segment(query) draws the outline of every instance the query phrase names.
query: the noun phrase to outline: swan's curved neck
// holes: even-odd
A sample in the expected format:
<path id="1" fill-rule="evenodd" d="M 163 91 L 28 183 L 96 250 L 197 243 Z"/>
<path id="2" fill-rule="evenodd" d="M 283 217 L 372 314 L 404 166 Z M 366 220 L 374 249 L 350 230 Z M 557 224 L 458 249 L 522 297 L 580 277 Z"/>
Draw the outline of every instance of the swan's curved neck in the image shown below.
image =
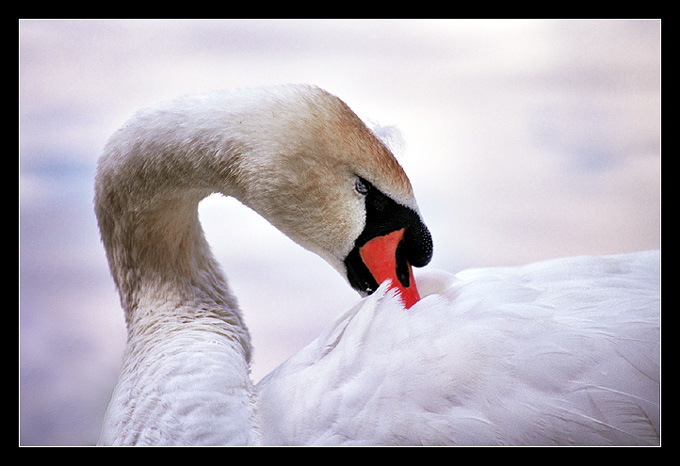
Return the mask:
<path id="1" fill-rule="evenodd" d="M 115 169 L 100 169 L 97 185 L 96 210 L 112 273 L 116 282 L 124 309 L 130 338 L 150 330 L 161 319 L 193 321 L 209 319 L 212 327 L 218 326 L 233 333 L 243 346 L 247 359 L 250 353 L 249 338 L 235 299 L 205 239 L 198 217 L 198 202 L 214 190 L 205 186 L 205 178 L 200 165 L 189 168 L 178 154 L 159 154 L 152 149 L 140 147 L 138 151 L 117 155 Z M 177 177 L 174 181 L 167 176 L 176 172 Z"/>
<path id="2" fill-rule="evenodd" d="M 173 400 L 165 392 L 145 394 L 135 390 L 157 383 L 156 364 L 162 360 L 162 369 L 182 379 L 171 386 L 188 396 L 197 392 L 210 393 L 211 401 L 202 402 L 200 406 L 211 406 L 212 400 L 224 414 L 226 398 L 232 397 L 235 415 L 225 421 L 245 425 L 254 417 L 242 411 L 252 404 L 249 376 L 250 339 L 236 302 L 208 246 L 198 218 L 198 203 L 213 191 L 237 198 L 305 248 L 317 253 L 339 270 L 364 224 L 362 199 L 353 189 L 355 167 L 375 158 L 377 167 L 400 169 L 389 153 L 341 101 L 321 91 L 296 87 L 263 92 L 190 96 L 139 113 L 111 137 L 99 162 L 95 190 L 95 208 L 111 271 L 117 286 L 128 324 L 128 346 L 121 382 L 112 402 L 111 424 L 115 431 L 134 415 L 140 400 L 171 406 Z M 191 365 L 206 358 L 207 354 L 219 354 L 212 364 Z M 321 180 L 342 187 L 334 193 L 322 188 Z M 226 432 L 222 420 L 220 426 L 204 426 L 203 431 Z M 352 153 L 337 155 L 335 147 L 348 147 Z M 252 427 L 240 425 L 240 432 L 253 432 Z M 346 212 L 356 212 L 356 218 L 346 218 Z M 191 372 L 195 366 L 203 378 Z"/>
<path id="3" fill-rule="evenodd" d="M 250 405 L 252 386 L 249 378 L 250 338 L 236 301 L 205 239 L 198 217 L 198 203 L 214 191 L 238 190 L 237 182 L 231 183 L 230 163 L 239 157 L 240 151 L 222 155 L 220 168 L 215 170 L 211 136 L 218 131 L 195 130 L 196 125 L 181 125 L 180 121 L 155 125 L 140 118 L 111 138 L 99 163 L 95 191 L 95 209 L 110 268 L 119 292 L 128 328 L 128 342 L 122 375 L 111 402 L 102 436 L 103 442 L 142 443 L 146 442 L 189 443 L 229 441 L 228 432 L 255 432 Z M 181 425 L 164 429 L 177 437 L 151 438 L 164 421 L 153 416 L 167 416 L 167 410 L 184 411 L 209 410 L 192 425 L 191 416 Z M 218 439 L 209 436 L 216 432 L 226 436 Z M 191 399 L 200 392 L 201 400 Z M 158 388 L 159 383 L 167 384 L 167 388 Z"/>
<path id="4" fill-rule="evenodd" d="M 139 114 L 111 138 L 99 162 L 95 190 L 95 208 L 111 271 L 119 291 L 129 329 L 138 331 L 141 326 L 131 324 L 151 312 L 167 311 L 172 303 L 177 313 L 184 309 L 210 309 L 220 317 L 241 322 L 235 299 L 228 289 L 225 279 L 206 242 L 198 218 L 198 202 L 209 194 L 218 191 L 228 195 L 239 192 L 238 183 L 234 180 L 232 163 L 236 164 L 242 152 L 236 142 L 230 143 L 221 135 L 228 134 L 224 115 L 205 108 L 198 108 L 192 111 L 173 112 L 170 108 Z"/>

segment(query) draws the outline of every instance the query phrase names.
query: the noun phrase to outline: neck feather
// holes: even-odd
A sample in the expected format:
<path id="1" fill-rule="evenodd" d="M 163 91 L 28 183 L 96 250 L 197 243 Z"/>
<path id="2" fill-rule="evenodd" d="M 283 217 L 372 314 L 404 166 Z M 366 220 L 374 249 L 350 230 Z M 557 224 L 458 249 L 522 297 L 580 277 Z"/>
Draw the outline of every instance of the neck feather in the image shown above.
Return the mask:
<path id="1" fill-rule="evenodd" d="M 205 239 L 198 217 L 198 202 L 214 191 L 228 192 L 231 178 L 230 161 L 238 158 L 240 153 L 235 144 L 230 145 L 214 139 L 204 126 L 182 124 L 192 115 L 146 116 L 142 114 L 112 137 L 99 163 L 95 192 L 95 208 L 111 271 L 119 292 L 128 327 L 129 339 L 148 331 L 157 323 L 164 320 L 189 322 L 203 319 L 220 332 L 229 331 L 242 344 L 246 358 L 251 354 L 248 332 L 226 280 Z M 221 154 L 222 165 L 216 169 L 214 155 L 218 148 L 228 147 L 233 153 Z M 213 181 L 219 177 L 221 185 Z"/>
<path id="2" fill-rule="evenodd" d="M 95 189 L 95 209 L 111 272 L 119 292 L 128 327 L 128 341 L 122 374 L 111 401 L 102 431 L 101 442 L 107 444 L 194 444 L 249 443 L 256 440 L 257 432 L 252 404 L 253 390 L 249 376 L 250 338 L 236 301 L 205 239 L 198 217 L 198 203 L 214 191 L 232 195 L 239 187 L 233 180 L 231 163 L 237 161 L 241 152 L 237 146 L 215 138 L 219 121 L 196 123 L 198 117 L 190 112 L 167 114 L 162 111 L 138 116 L 111 138 L 99 163 Z"/>

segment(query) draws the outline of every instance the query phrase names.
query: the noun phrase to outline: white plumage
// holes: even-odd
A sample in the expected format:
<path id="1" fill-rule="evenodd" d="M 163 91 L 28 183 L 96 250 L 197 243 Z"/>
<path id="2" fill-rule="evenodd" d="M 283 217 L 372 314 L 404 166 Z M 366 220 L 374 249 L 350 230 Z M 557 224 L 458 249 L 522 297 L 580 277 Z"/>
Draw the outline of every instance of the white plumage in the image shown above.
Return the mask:
<path id="1" fill-rule="evenodd" d="M 659 251 L 612 256 L 566 258 L 519 267 L 469 270 L 453 276 L 440 271 L 416 275 L 424 294 L 429 294 L 407 311 L 384 285 L 341 318 L 315 341 L 269 375 L 258 386 L 265 441 L 282 444 L 569 445 L 655 445 L 659 440 Z"/>
<path id="2" fill-rule="evenodd" d="M 111 138 L 99 163 L 95 193 L 95 209 L 113 278 L 118 288 L 128 327 L 128 340 L 122 373 L 109 405 L 99 443 L 118 445 L 248 445 L 271 444 L 353 445 L 466 445 L 627 445 L 659 443 L 659 395 L 660 255 L 658 251 L 603 257 L 561 259 L 515 268 L 468 270 L 453 276 L 439 271 L 415 275 L 422 298 L 407 310 L 389 280 L 331 325 L 321 336 L 254 386 L 249 377 L 250 339 L 241 311 L 207 245 L 196 214 L 199 200 L 213 192 L 235 197 L 258 212 L 300 244 L 321 256 L 344 275 L 349 273 L 346 259 L 371 221 L 392 222 L 379 213 L 390 204 L 407 222 L 398 226 L 410 242 L 404 256 L 427 262 L 432 248 L 408 180 L 392 155 L 340 100 L 314 87 L 290 86 L 270 90 L 186 97 L 138 114 Z M 419 239 L 427 245 L 422 250 L 412 249 Z"/>

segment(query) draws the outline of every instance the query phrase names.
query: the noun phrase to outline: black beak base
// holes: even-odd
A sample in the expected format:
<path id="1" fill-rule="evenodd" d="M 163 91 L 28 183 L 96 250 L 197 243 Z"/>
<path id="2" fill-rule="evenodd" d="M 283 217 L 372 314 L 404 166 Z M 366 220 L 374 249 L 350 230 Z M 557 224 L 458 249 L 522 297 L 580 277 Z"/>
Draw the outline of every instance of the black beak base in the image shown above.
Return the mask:
<path id="1" fill-rule="evenodd" d="M 433 244 L 431 234 L 417 213 L 410 208 L 397 203 L 366 181 L 361 179 L 366 189 L 365 197 L 366 209 L 366 221 L 365 228 L 355 241 L 354 247 L 345 259 L 347 277 L 351 286 L 362 294 L 371 294 L 379 285 L 361 258 L 360 250 L 367 242 L 376 237 L 385 235 L 404 228 L 403 239 L 398 246 L 396 252 L 396 274 L 404 288 L 409 286 L 408 264 L 417 267 L 423 267 L 430 262 L 433 252 Z"/>

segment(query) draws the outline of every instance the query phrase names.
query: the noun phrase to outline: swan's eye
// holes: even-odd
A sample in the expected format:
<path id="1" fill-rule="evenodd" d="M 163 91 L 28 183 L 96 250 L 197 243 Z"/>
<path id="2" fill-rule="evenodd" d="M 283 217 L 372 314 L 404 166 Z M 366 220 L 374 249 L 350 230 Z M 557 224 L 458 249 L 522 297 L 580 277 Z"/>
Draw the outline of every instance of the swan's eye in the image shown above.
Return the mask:
<path id="1" fill-rule="evenodd" d="M 362 195 L 366 195 L 369 191 L 368 182 L 359 177 L 357 177 L 355 183 L 355 189 L 358 193 Z"/>

